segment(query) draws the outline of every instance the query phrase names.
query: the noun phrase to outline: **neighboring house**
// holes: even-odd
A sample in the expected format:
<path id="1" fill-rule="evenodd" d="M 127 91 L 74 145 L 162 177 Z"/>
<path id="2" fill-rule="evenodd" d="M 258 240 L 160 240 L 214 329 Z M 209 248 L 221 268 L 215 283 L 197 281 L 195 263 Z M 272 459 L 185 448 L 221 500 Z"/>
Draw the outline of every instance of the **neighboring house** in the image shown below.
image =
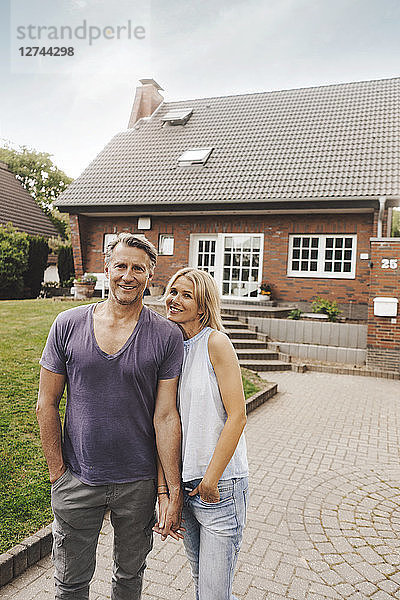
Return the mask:
<path id="1" fill-rule="evenodd" d="M 11 222 L 13 227 L 19 231 L 34 235 L 40 235 L 46 238 L 59 235 L 56 228 L 13 174 L 5 163 L 0 162 L 0 224 L 4 225 Z M 58 281 L 58 275 L 57 268 L 49 264 L 44 274 L 44 281 Z"/>
<path id="2" fill-rule="evenodd" d="M 399 206 L 400 78 L 307 88 L 164 103 L 159 86 L 152 80 L 143 80 L 137 90 L 128 129 L 116 135 L 88 167 L 57 200 L 58 207 L 70 214 L 76 272 L 102 272 L 104 246 L 115 232 L 125 230 L 143 234 L 155 244 L 160 253 L 154 284 L 163 286 L 177 269 L 188 264 L 209 270 L 217 281 L 222 297 L 229 300 L 257 301 L 261 282 L 272 284 L 276 299 L 286 302 L 310 302 L 316 294 L 336 300 L 355 317 L 366 317 L 370 274 L 370 237 L 390 236 L 392 206 Z"/>
<path id="3" fill-rule="evenodd" d="M 0 162 L 0 224 L 6 224 L 10 221 L 16 230 L 33 235 L 40 235 L 47 238 L 58 235 L 56 228 L 17 179 L 5 163 Z"/>

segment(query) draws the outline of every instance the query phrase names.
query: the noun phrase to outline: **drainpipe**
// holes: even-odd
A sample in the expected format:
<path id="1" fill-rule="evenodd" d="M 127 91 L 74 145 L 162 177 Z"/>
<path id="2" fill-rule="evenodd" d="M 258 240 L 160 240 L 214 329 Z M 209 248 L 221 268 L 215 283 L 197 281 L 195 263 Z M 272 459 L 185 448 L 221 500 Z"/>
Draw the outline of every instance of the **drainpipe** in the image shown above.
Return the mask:
<path id="1" fill-rule="evenodd" d="M 392 228 L 393 212 L 393 208 L 391 207 L 388 208 L 387 223 L 387 237 L 392 237 Z"/>
<path id="2" fill-rule="evenodd" d="M 383 229 L 383 219 L 386 201 L 386 197 L 379 197 L 379 210 L 377 228 L 377 237 L 380 238 L 382 237 Z"/>

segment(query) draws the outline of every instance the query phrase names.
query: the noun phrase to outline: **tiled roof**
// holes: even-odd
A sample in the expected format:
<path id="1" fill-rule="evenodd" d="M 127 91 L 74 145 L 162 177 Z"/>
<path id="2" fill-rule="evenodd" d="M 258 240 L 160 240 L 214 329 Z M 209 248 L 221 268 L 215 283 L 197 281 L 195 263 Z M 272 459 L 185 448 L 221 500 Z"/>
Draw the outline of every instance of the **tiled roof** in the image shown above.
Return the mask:
<path id="1" fill-rule="evenodd" d="M 134 128 L 117 134 L 96 158 L 59 198 L 59 206 L 154 204 L 159 203 L 252 202 L 285 199 L 307 199 L 400 196 L 399 171 L 400 152 L 400 78 L 308 88 L 164 103 L 150 119 L 140 121 Z M 179 167 L 177 160 L 186 149 L 213 146 L 213 153 L 203 167 Z M 193 107 L 193 114 L 185 126 L 163 125 L 162 117 L 167 111 Z"/>
<path id="2" fill-rule="evenodd" d="M 0 223 L 4 224 L 11 222 L 16 229 L 30 234 L 41 235 L 47 237 L 58 235 L 56 228 L 35 202 L 28 192 L 23 188 L 21 184 L 9 170 L 5 164 L 0 162 Z"/>

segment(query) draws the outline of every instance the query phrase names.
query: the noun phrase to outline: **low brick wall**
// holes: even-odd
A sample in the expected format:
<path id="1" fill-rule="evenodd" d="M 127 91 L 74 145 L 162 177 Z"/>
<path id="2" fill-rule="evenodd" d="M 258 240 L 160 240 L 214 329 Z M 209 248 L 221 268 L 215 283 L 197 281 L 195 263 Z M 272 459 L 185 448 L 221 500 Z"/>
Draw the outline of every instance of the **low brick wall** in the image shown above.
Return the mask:
<path id="1" fill-rule="evenodd" d="M 52 532 L 51 525 L 48 525 L 6 552 L 0 555 L 0 588 L 24 572 L 28 568 L 50 553 L 52 545 Z"/>
<path id="2" fill-rule="evenodd" d="M 400 350 L 393 349 L 371 348 L 367 348 L 367 365 L 372 367 L 394 371 L 400 371 Z"/>

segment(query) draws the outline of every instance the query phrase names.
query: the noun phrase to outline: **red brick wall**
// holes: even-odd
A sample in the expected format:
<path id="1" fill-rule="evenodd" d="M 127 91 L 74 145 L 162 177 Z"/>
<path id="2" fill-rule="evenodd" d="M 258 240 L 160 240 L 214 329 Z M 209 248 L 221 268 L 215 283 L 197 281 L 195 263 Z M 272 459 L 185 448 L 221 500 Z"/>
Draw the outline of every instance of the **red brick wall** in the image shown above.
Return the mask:
<path id="1" fill-rule="evenodd" d="M 77 277 L 83 274 L 87 271 L 86 265 L 88 261 L 88 243 L 89 239 L 88 228 L 89 219 L 87 217 L 80 215 L 70 215 L 71 240 L 73 251 L 75 274 Z"/>
<path id="2" fill-rule="evenodd" d="M 308 302 L 317 294 L 344 304 L 351 302 L 368 305 L 369 266 L 367 260 L 359 260 L 360 252 L 369 253 L 369 240 L 373 233 L 373 223 L 374 217 L 372 213 L 361 214 L 262 215 L 252 216 L 236 216 L 152 217 L 152 230 L 140 232 L 137 229 L 137 217 L 79 218 L 81 235 L 83 264 L 84 271 L 99 272 L 103 270 L 103 255 L 102 250 L 104 234 L 117 231 L 128 230 L 134 233 L 144 233 L 158 248 L 158 237 L 160 233 L 174 233 L 175 248 L 173 256 L 160 256 L 154 279 L 154 285 L 164 285 L 172 274 L 188 264 L 190 233 L 228 233 L 233 232 L 264 233 L 263 280 L 273 284 L 277 299 L 281 301 Z M 295 233 L 338 233 L 357 234 L 357 256 L 356 279 L 332 279 L 287 277 L 288 236 Z"/>
<path id="3" fill-rule="evenodd" d="M 370 294 L 368 312 L 368 335 L 367 340 L 368 356 L 367 363 L 371 366 L 375 366 L 388 369 L 400 370 L 400 317 L 398 316 L 393 324 L 390 317 L 379 317 L 374 315 L 374 306 L 373 299 L 380 296 L 397 298 L 400 304 L 400 239 L 387 241 L 371 241 L 371 259 L 373 263 L 370 280 Z M 382 268 L 382 259 L 397 259 L 397 268 Z"/>
<path id="4" fill-rule="evenodd" d="M 84 273 L 83 264 L 81 244 L 81 239 L 79 221 L 83 218 L 76 215 L 70 215 L 69 219 L 70 223 L 71 235 L 71 241 L 72 245 L 74 262 L 75 274 L 78 277 Z"/>

